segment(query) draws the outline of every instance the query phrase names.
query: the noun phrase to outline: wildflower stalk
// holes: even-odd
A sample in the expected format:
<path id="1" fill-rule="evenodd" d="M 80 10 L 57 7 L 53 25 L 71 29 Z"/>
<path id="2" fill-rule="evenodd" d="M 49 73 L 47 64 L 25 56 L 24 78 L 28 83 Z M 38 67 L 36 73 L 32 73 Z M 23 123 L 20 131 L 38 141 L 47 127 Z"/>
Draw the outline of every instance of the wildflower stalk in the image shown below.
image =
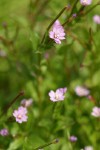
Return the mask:
<path id="1" fill-rule="evenodd" d="M 54 23 L 62 14 L 66 9 L 68 7 L 64 7 L 61 11 L 56 17 L 50 24 L 47 28 L 47 32 L 49 30 Z"/>
<path id="2" fill-rule="evenodd" d="M 3 25 L 5 33 L 5 37 L 8 38 L 8 26 L 6 22 L 4 22 Z"/>
<path id="3" fill-rule="evenodd" d="M 73 6 L 71 10 L 71 14 L 70 12 L 69 19 L 70 17 L 73 13 L 73 11 L 77 4 L 79 0 L 76 0 L 74 4 L 73 5 Z"/>
<path id="4" fill-rule="evenodd" d="M 32 150 L 38 150 L 46 147 L 50 145 L 58 143 L 59 141 L 60 140 L 56 139 L 51 142 L 44 145 L 38 147 Z"/>
<path id="5" fill-rule="evenodd" d="M 16 101 L 20 96 L 24 95 L 24 92 L 22 91 L 9 103 L 4 109 L 4 110 L 0 116 L 1 118 L 6 112 L 7 114 L 7 112 L 9 109 Z"/>
<path id="6" fill-rule="evenodd" d="M 51 27 L 54 23 L 62 14 L 68 7 L 67 6 L 63 8 L 60 12 L 49 25 L 47 28 L 45 33 L 43 37 L 40 45 L 42 45 L 45 39 L 47 33 Z"/>
<path id="7" fill-rule="evenodd" d="M 82 48 L 83 47 L 86 49 L 87 48 L 85 43 L 78 38 L 78 36 L 77 36 L 70 31 L 68 32 L 67 32 L 69 36 L 71 36 L 74 40 L 75 41 L 76 40 L 81 46 L 82 44 Z"/>
<path id="8" fill-rule="evenodd" d="M 33 3 L 32 0 L 31 0 L 30 5 L 31 8 L 32 6 L 32 11 L 36 10 L 35 9 L 35 7 L 36 9 L 37 7 L 36 12 L 32 13 L 34 12 L 31 13 L 32 18 L 31 16 L 32 24 L 32 29 L 35 27 L 37 18 L 39 15 L 43 13 L 44 9 L 47 5 L 49 2 L 48 0 L 44 0 L 43 2 L 43 4 L 41 0 L 37 0 Z M 31 5 L 33 4 L 33 6 Z M 33 16 L 33 14 L 34 14 L 34 15 Z"/>
<path id="9" fill-rule="evenodd" d="M 83 16 L 86 15 L 96 7 L 99 5 L 100 5 L 100 1 L 97 3 L 92 7 L 83 14 Z"/>
<path id="10" fill-rule="evenodd" d="M 88 95 L 87 98 L 92 102 L 95 104 L 96 104 L 96 100 L 95 99 L 92 95 Z"/>
<path id="11" fill-rule="evenodd" d="M 83 12 L 86 6 L 81 6 L 81 7 L 78 11 L 79 16 L 80 15 L 84 13 Z"/>
<path id="12" fill-rule="evenodd" d="M 82 6 L 79 10 L 77 14 L 77 17 L 81 17 L 80 16 L 82 17 L 86 15 L 96 7 L 99 5 L 100 5 L 100 0 L 99 2 L 95 4 L 95 5 L 85 12 L 83 12 L 83 11 L 85 7 L 86 6 Z M 64 26 L 69 23 L 73 21 L 74 17 L 72 16 L 71 15 L 73 11 L 74 10 L 72 10 L 66 22 L 61 25 Z M 74 9 L 75 5 L 74 4 L 72 9 Z"/>
<path id="13" fill-rule="evenodd" d="M 71 22 L 73 22 L 71 21 L 75 18 L 72 16 L 71 17 L 67 19 L 67 21 L 62 24 L 63 27 L 67 24 Z"/>

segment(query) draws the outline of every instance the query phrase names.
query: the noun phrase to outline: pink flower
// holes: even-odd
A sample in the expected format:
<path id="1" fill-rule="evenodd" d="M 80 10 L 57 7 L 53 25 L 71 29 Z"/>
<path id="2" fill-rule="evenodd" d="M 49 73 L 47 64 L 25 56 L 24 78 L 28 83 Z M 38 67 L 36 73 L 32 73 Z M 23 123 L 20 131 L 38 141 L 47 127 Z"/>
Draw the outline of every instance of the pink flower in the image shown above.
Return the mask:
<path id="1" fill-rule="evenodd" d="M 88 96 L 90 92 L 89 90 L 84 87 L 80 86 L 77 86 L 75 89 L 75 91 L 77 95 L 82 97 L 83 96 Z"/>
<path id="2" fill-rule="evenodd" d="M 92 0 L 80 0 L 80 3 L 85 6 L 88 5 L 90 5 L 92 2 Z"/>
<path id="3" fill-rule="evenodd" d="M 96 24 L 100 24 L 100 16 L 99 15 L 95 15 L 93 18 L 93 19 Z"/>
<path id="4" fill-rule="evenodd" d="M 77 137 L 73 135 L 69 137 L 69 140 L 72 142 L 76 142 L 77 141 Z"/>
<path id="5" fill-rule="evenodd" d="M 28 107 L 32 105 L 33 101 L 31 98 L 27 100 L 25 99 L 22 100 L 21 103 L 22 106 L 27 108 Z"/>
<path id="6" fill-rule="evenodd" d="M 21 106 L 20 106 L 17 111 L 16 109 L 13 113 L 13 115 L 16 119 L 16 122 L 20 123 L 25 122 L 26 122 L 28 117 L 27 116 L 27 109 L 25 107 Z"/>
<path id="7" fill-rule="evenodd" d="M 95 106 L 92 111 L 91 115 L 95 117 L 100 117 L 100 107 L 97 107 Z"/>
<path id="8" fill-rule="evenodd" d="M 65 88 L 59 88 L 58 91 L 63 92 L 61 93 L 65 94 L 67 90 L 66 86 Z"/>
<path id="9" fill-rule="evenodd" d="M 57 92 L 52 91 L 52 90 L 49 92 L 50 100 L 54 102 L 59 101 L 60 101 L 64 100 L 65 96 L 64 97 L 65 92 L 66 94 L 67 88 L 60 88 L 55 91 Z"/>
<path id="10" fill-rule="evenodd" d="M 75 13 L 71 15 L 73 16 L 71 17 L 76 18 L 77 16 L 77 14 Z"/>
<path id="11" fill-rule="evenodd" d="M 55 39 L 54 40 L 57 44 L 61 44 L 61 40 L 64 40 L 65 38 L 65 34 L 63 26 L 62 26 L 58 20 L 57 19 L 53 25 L 52 31 L 49 32 L 49 36 L 51 39 Z"/>
<path id="12" fill-rule="evenodd" d="M 8 129 L 4 128 L 5 129 L 0 130 L 0 135 L 3 136 L 8 136 L 9 132 L 8 133 Z"/>

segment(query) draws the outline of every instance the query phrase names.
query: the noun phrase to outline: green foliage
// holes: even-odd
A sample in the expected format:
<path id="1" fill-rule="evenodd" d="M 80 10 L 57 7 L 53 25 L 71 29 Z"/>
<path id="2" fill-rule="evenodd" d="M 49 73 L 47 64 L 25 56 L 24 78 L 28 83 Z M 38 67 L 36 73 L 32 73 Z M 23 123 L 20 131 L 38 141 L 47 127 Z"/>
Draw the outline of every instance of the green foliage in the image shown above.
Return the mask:
<path id="1" fill-rule="evenodd" d="M 5 137 L 0 136 L 0 150 L 32 150 L 39 146 L 46 144 L 58 138 L 60 142 L 54 143 L 43 149 L 50 150 L 79 150 L 89 145 L 93 146 L 94 150 L 98 150 L 100 146 L 100 137 L 99 133 L 100 129 L 100 119 L 91 116 L 92 109 L 95 105 L 99 107 L 100 103 L 100 37 L 100 32 L 99 34 L 100 25 L 95 24 L 92 17 L 100 12 L 98 6 L 87 14 L 78 16 L 64 26 L 66 34 L 66 38 L 61 45 L 57 45 L 53 40 L 49 38 L 47 29 L 48 25 L 52 22 L 63 8 L 69 4 L 68 0 L 59 1 L 55 0 L 50 1 L 48 0 L 20 0 L 22 1 L 14 0 L 1 0 L 0 3 L 0 71 L 0 115 L 6 106 L 8 106 L 11 101 L 20 91 L 24 90 L 24 96 L 18 98 L 16 102 L 11 106 L 7 112 L 0 117 L 0 130 L 6 127 L 9 131 L 9 136 Z M 21 124 L 16 123 L 12 115 L 13 111 L 19 107 L 22 99 L 31 97 L 33 100 L 33 105 L 28 108 L 28 122 Z M 67 87 L 68 89 L 65 100 L 60 102 L 54 103 L 50 100 L 48 94 L 50 90 L 55 90 L 61 87 Z M 80 97 L 75 94 L 75 87 L 78 85 L 86 86 L 89 89 L 95 103 L 86 97 Z M 71 8 L 62 14 L 59 19 L 62 24 L 68 19 L 70 18 L 71 11 L 75 1 L 70 0 Z M 80 8 L 81 6 L 79 0 L 73 9 L 72 13 L 79 13 Z M 78 137 L 78 141 L 73 144 L 69 141 L 69 135 L 74 135 Z M 84 12 L 87 12 L 92 6 L 88 6 L 84 8 Z M 99 1 L 94 1 L 91 5 L 95 5 Z"/>

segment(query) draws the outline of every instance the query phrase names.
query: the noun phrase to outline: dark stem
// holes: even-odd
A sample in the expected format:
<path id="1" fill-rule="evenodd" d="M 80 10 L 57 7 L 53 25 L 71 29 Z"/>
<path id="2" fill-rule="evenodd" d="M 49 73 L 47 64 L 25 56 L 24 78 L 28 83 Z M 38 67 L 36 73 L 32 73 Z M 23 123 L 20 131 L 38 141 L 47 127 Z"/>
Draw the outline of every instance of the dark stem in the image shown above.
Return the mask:
<path id="1" fill-rule="evenodd" d="M 0 116 L 1 117 L 5 114 L 6 114 L 9 109 L 16 101 L 20 96 L 24 95 L 24 92 L 22 90 L 9 104 L 5 107 L 1 115 Z"/>
<path id="2" fill-rule="evenodd" d="M 51 142 L 38 147 L 32 150 L 38 150 L 46 147 L 52 144 L 55 144 L 59 142 L 59 141 L 60 140 L 56 139 Z"/>
<path id="3" fill-rule="evenodd" d="M 62 24 L 63 28 L 66 24 L 70 23 L 73 19 L 73 17 L 69 17 L 71 18 L 68 18 L 68 20 Z"/>
<path id="4" fill-rule="evenodd" d="M 87 14 L 97 6 L 100 5 L 100 2 L 99 2 L 96 4 L 88 10 L 85 12 L 83 16 Z"/>
<path id="5" fill-rule="evenodd" d="M 74 4 L 73 5 L 73 6 L 71 10 L 71 14 L 70 12 L 69 19 L 70 17 L 73 13 L 73 11 L 79 0 L 76 0 Z"/>

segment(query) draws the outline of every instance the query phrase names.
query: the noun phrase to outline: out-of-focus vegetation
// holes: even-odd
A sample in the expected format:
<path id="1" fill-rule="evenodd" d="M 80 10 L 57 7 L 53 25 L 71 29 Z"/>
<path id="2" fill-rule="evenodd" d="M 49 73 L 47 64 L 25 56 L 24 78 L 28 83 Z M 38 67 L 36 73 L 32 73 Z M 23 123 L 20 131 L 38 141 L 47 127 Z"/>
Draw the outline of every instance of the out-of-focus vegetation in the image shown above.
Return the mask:
<path id="1" fill-rule="evenodd" d="M 49 46 L 47 42 L 43 47 L 37 45 L 39 45 L 48 26 L 61 10 L 70 3 L 71 8 L 75 2 L 75 0 L 67 1 L 69 0 L 19 0 L 0 0 L 0 111 L 2 112 L 4 109 L 19 92 L 23 90 L 24 92 L 24 96 L 20 97 L 10 108 L 7 113 L 3 114 L 0 118 L 0 128 L 7 128 L 9 131 L 9 136 L 5 137 L 0 136 L 0 150 L 32 150 L 37 147 L 58 138 L 59 142 L 43 149 L 49 150 L 73 150 L 79 150 L 88 145 L 93 146 L 94 150 L 99 150 L 100 144 L 100 119 L 91 116 L 92 108 L 100 105 L 100 26 L 93 22 L 93 16 L 96 14 L 100 15 L 100 6 L 96 7 L 86 15 L 81 17 L 76 17 L 72 22 L 65 25 L 66 38 L 61 45 L 54 44 L 53 46 Z M 33 98 L 33 105 L 28 110 L 28 122 L 21 124 L 16 123 L 14 120 L 7 119 L 12 116 L 13 111 L 19 107 L 20 101 L 24 98 Z M 51 90 L 55 90 L 61 87 L 67 87 L 68 89 L 65 100 L 61 102 L 54 103 L 49 100 L 48 92 Z M 75 87 L 78 85 L 86 86 L 90 91 L 92 97 L 92 101 L 86 97 L 80 97 L 75 94 Z M 71 9 L 64 12 L 59 19 L 62 25 L 70 15 Z M 77 143 L 71 144 L 68 138 L 71 135 L 75 135 L 78 139 Z M 81 5 L 79 1 L 72 12 L 76 14 L 81 7 Z M 85 12 L 98 2 L 98 0 L 94 0 L 92 4 L 84 9 Z"/>

